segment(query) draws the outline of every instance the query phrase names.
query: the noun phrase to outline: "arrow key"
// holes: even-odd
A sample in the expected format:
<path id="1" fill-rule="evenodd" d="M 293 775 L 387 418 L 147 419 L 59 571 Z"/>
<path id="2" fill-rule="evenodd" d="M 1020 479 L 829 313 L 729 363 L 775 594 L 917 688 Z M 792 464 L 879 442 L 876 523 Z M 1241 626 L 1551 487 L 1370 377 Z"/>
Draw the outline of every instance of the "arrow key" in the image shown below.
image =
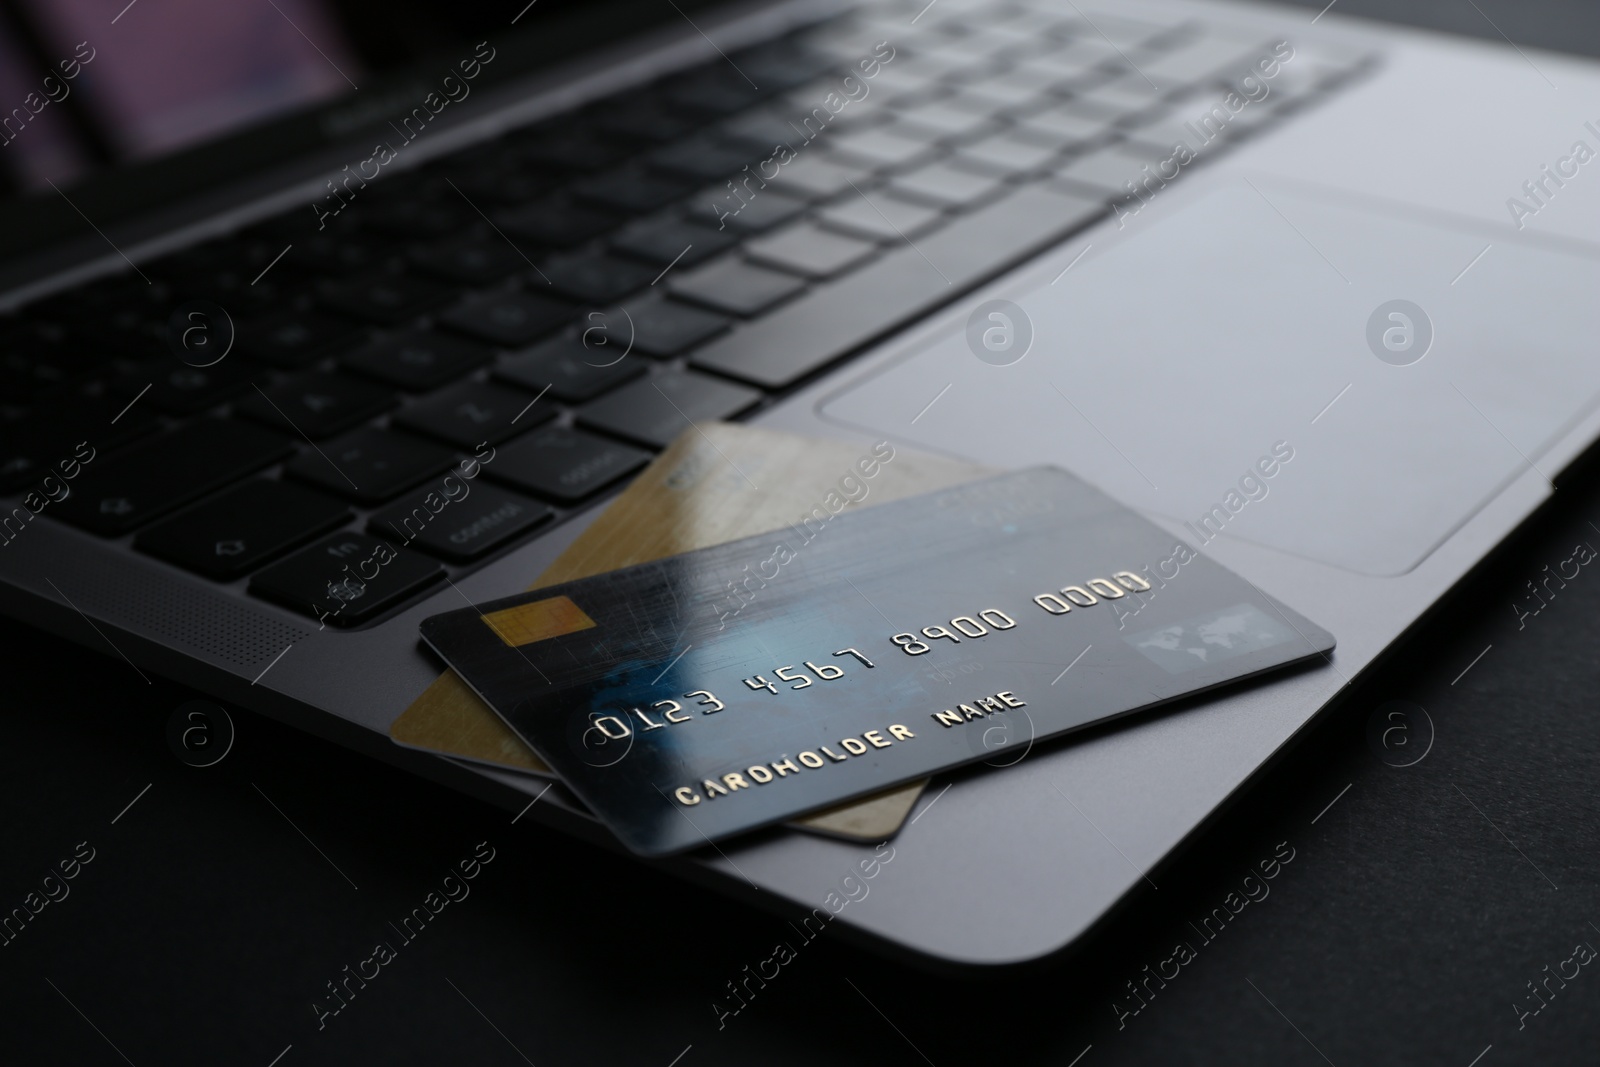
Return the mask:
<path id="1" fill-rule="evenodd" d="M 236 405 L 238 412 L 287 435 L 301 435 L 314 440 L 320 440 L 354 426 L 382 413 L 396 403 L 395 395 L 383 387 L 339 374 L 320 373 L 302 376 L 264 390 L 254 390 Z"/>
<path id="2" fill-rule="evenodd" d="M 433 474 L 439 473 L 452 465 L 456 456 L 449 449 L 404 435 L 367 427 L 356 431 L 313 451 L 305 451 L 284 466 L 286 473 L 330 492 L 368 506 L 384 503 Z"/>
<path id="3" fill-rule="evenodd" d="M 347 522 L 353 513 L 346 505 L 308 489 L 278 481 L 257 478 L 141 532 L 134 540 L 135 547 L 186 569 L 220 581 L 233 580 L 315 536 Z"/>

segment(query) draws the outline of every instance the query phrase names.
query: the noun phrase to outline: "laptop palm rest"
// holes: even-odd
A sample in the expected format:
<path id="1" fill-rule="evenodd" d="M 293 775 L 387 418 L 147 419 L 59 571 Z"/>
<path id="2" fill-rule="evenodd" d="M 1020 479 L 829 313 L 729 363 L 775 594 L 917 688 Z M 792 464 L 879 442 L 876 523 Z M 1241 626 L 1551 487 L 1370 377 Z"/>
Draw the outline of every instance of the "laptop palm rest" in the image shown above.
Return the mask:
<path id="1" fill-rule="evenodd" d="M 920 348 L 823 402 L 825 417 L 997 466 L 1050 462 L 1074 471 L 1138 509 L 1190 523 L 1196 536 L 1231 535 L 1370 576 L 1406 573 L 1528 464 L 1600 396 L 1600 363 L 1589 354 L 1600 329 L 1600 258 L 1404 215 L 1260 182 L 1232 180 L 1160 218 L 1134 217 L 1065 274 L 1008 295 L 1030 319 L 1034 338 L 1026 357 L 1000 367 L 975 358 L 962 317 Z"/>

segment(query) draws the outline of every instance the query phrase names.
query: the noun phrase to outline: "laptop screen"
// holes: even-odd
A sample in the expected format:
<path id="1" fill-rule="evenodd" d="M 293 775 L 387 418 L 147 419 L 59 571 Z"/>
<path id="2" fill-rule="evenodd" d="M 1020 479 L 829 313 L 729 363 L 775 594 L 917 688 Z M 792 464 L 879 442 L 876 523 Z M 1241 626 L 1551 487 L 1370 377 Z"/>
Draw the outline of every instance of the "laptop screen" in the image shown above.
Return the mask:
<path id="1" fill-rule="evenodd" d="M 16 253 L 71 234 L 85 224 L 73 205 L 101 226 L 291 158 L 293 153 L 344 138 L 368 118 L 381 120 L 385 99 L 413 82 L 425 92 L 464 61 L 473 64 L 478 42 L 490 42 L 474 88 L 500 81 L 686 15 L 711 0 L 229 0 L 0 0 L 0 254 Z M 386 110 L 402 115 L 412 106 L 408 97 Z"/>

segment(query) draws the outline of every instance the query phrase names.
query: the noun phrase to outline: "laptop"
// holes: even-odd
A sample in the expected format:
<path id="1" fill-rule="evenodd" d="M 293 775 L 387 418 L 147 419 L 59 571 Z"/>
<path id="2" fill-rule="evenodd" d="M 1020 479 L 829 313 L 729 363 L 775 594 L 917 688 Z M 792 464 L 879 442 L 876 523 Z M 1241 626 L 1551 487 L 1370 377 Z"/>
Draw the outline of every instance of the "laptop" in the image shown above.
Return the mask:
<path id="1" fill-rule="evenodd" d="M 982 968 L 1039 959 L 1080 940 L 1548 496 L 1599 431 L 1600 177 L 1588 165 L 1600 144 L 1600 69 L 1586 60 L 1279 6 L 1216 2 L 542 0 L 497 2 L 275 0 L 257 5 L 19 0 L 0 11 L 0 608 L 103 654 L 90 662 L 137 685 L 156 672 L 593 841 L 608 837 L 582 808 L 533 778 L 396 747 L 388 727 L 441 670 L 417 639 L 422 619 L 524 588 L 673 437 L 713 420 L 932 453 L 1001 469 L 1054 464 L 1090 482 L 1336 635 L 1337 651 L 1308 668 L 1034 750 L 1010 768 L 936 778 L 894 841 L 895 862 L 837 918 L 845 936 L 925 964 Z M 690 881 L 778 911 L 817 908 L 870 846 L 780 831 L 662 862 Z M 330 551 L 357 573 L 371 561 L 385 517 L 446 468 L 480 459 L 494 449 L 469 520 L 416 540 L 367 583 L 328 580 Z"/>

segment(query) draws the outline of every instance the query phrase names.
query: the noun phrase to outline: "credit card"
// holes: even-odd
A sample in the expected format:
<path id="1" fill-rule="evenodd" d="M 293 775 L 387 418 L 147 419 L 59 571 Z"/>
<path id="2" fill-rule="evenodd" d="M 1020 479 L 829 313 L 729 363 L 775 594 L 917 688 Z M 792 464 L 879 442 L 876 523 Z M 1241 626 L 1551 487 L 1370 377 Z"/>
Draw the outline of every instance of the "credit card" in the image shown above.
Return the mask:
<path id="1" fill-rule="evenodd" d="M 1103 493 L 1061 470 L 1037 467 L 840 515 L 823 508 L 793 527 L 431 617 L 421 624 L 422 636 L 633 852 L 650 857 L 672 854 L 991 756 L 982 733 L 998 724 L 1042 740 L 1332 651 L 1334 637 Z M 965 664 L 968 693 L 931 681 L 927 667 Z"/>
<path id="2" fill-rule="evenodd" d="M 896 448 L 887 462 L 861 444 L 808 437 L 745 424 L 706 422 L 684 433 L 625 489 L 529 587 L 537 589 L 787 526 L 833 493 L 843 492 L 851 510 L 984 477 L 995 471 L 965 462 Z M 390 737 L 399 745 L 540 776 L 554 773 L 450 670 L 439 677 L 390 726 Z M 926 782 L 916 782 L 792 820 L 793 829 L 844 839 L 878 842 L 895 835 L 909 815 Z"/>

